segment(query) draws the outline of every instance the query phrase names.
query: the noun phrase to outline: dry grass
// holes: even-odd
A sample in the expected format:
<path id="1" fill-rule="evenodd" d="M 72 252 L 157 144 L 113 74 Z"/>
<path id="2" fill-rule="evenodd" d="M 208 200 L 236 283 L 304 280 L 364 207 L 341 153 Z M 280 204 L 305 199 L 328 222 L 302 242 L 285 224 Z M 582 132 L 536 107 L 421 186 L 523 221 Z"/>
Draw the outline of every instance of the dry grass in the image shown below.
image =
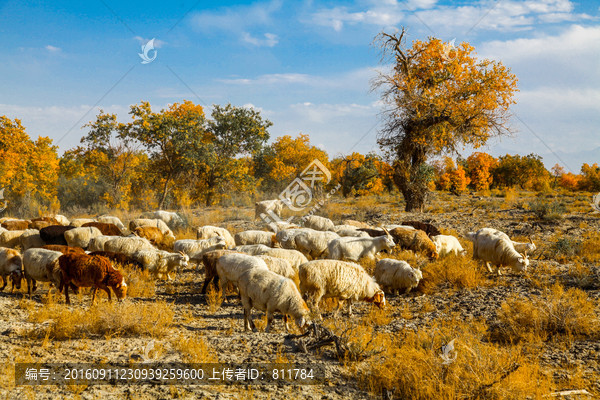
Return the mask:
<path id="1" fill-rule="evenodd" d="M 106 337 L 121 336 L 146 336 L 159 337 L 165 335 L 173 324 L 174 311 L 170 305 L 165 302 L 160 301 L 150 304 L 144 304 L 128 302 L 120 303 L 112 303 L 104 302 L 88 309 L 76 309 L 60 304 L 49 304 L 30 313 L 27 321 L 42 325 L 28 332 L 29 337 L 49 337 L 56 340 L 78 339 L 95 335 L 102 335 Z"/>
<path id="2" fill-rule="evenodd" d="M 207 290 L 205 298 L 206 299 L 210 314 L 213 314 L 219 309 L 223 301 L 223 294 L 221 289 L 216 290 L 212 284 L 210 284 Z"/>
<path id="3" fill-rule="evenodd" d="M 595 232 L 589 232 L 585 234 L 581 243 L 579 247 L 579 255 L 585 262 L 596 263 L 600 261 L 600 232 L 593 231 Z"/>
<path id="4" fill-rule="evenodd" d="M 416 290 L 421 293 L 429 294 L 433 293 L 443 286 L 449 286 L 460 289 L 469 288 L 473 288 L 484 285 L 486 281 L 481 267 L 476 261 L 464 256 L 456 256 L 451 254 L 433 262 L 422 268 L 423 278 Z"/>
<path id="5" fill-rule="evenodd" d="M 544 340 L 548 340 L 555 337 L 564 338 L 580 337 L 595 339 L 600 335 L 600 324 L 595 309 L 598 305 L 581 290 L 574 288 L 566 290 L 559 284 L 555 284 L 542 295 L 531 299 L 516 297 L 511 298 L 502 304 L 498 313 L 499 324 L 491 332 L 490 337 L 497 341 L 511 343 Z"/>
<path id="6" fill-rule="evenodd" d="M 370 358 L 363 363 L 350 365 L 350 373 L 359 377 L 361 386 L 375 393 L 394 394 L 394 398 L 413 399 L 509 399 L 540 398 L 551 391 L 551 377 L 544 373 L 536 362 L 525 359 L 520 347 L 503 347 L 482 340 L 486 327 L 484 323 L 473 322 L 465 323 L 458 319 L 443 321 L 428 328 L 414 332 L 407 329 L 391 339 L 390 345 L 384 347 L 383 352 L 380 356 Z M 454 340 L 454 349 L 444 354 L 441 347 Z"/>
<path id="7" fill-rule="evenodd" d="M 156 293 L 156 281 L 147 270 L 142 271 L 133 267 L 126 266 L 123 269 L 127 284 L 128 285 L 127 296 L 131 298 L 153 298 Z"/>
<path id="8" fill-rule="evenodd" d="M 218 356 L 215 350 L 213 349 L 207 344 L 205 339 L 201 337 L 197 338 L 193 337 L 187 337 L 178 336 L 171 341 L 172 346 L 181 354 L 184 362 L 193 363 L 214 363 L 218 362 Z"/>

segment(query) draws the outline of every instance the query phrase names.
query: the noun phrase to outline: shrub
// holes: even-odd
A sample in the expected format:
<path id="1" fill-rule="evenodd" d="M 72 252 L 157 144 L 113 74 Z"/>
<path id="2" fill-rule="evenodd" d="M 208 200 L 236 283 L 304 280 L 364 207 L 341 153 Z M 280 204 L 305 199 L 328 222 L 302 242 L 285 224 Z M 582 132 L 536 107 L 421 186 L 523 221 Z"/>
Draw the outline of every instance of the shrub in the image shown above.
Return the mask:
<path id="1" fill-rule="evenodd" d="M 545 220 L 549 220 L 560 219 L 567 212 L 565 204 L 561 202 L 554 201 L 547 203 L 540 199 L 536 199 L 535 201 L 529 203 L 529 208 L 534 214 L 538 219 Z"/>

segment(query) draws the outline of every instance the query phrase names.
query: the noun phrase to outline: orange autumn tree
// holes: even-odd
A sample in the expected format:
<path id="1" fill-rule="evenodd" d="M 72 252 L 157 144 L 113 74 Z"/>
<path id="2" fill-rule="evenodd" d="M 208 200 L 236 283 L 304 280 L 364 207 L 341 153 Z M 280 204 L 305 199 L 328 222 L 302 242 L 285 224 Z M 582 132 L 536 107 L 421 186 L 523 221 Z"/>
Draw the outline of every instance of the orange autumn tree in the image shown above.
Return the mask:
<path id="1" fill-rule="evenodd" d="M 371 194 L 381 194 L 386 188 L 385 183 L 389 176 L 389 164 L 382 161 L 380 157 L 372 153 L 365 155 L 355 152 L 350 155 L 343 157 L 337 157 L 331 161 L 333 180 L 341 184 L 342 195 L 347 198 L 349 195 L 360 196 Z"/>
<path id="2" fill-rule="evenodd" d="M 415 40 L 410 48 L 405 45 L 405 29 L 395 34 L 381 33 L 376 39 L 383 52 L 382 62 L 392 62 L 392 71 L 380 74 L 373 87 L 382 89 L 382 100 L 388 105 L 384 115 L 383 128 L 379 131 L 378 143 L 392 161 L 394 182 L 403 194 L 406 204 L 405 211 L 422 211 L 426 201 L 429 189 L 428 185 L 433 174 L 427 163 L 429 158 L 446 153 L 456 153 L 461 146 L 468 145 L 477 148 L 485 144 L 490 137 L 503 135 L 509 132 L 506 124 L 510 105 L 514 103 L 513 96 L 516 90 L 517 78 L 501 62 L 478 59 L 474 53 L 474 48 L 465 42 L 454 48 L 436 38 L 430 38 L 426 41 Z"/>
<path id="3" fill-rule="evenodd" d="M 20 208 L 24 211 L 31 213 L 38 209 L 58 208 L 57 192 L 56 185 L 58 179 L 59 161 L 57 154 L 57 147 L 52 145 L 52 140 L 47 137 L 39 137 L 36 141 L 32 141 L 22 125 L 19 119 L 12 120 L 5 116 L 0 116 L 0 189 L 5 189 L 4 196 L 12 205 Z"/>
<path id="4" fill-rule="evenodd" d="M 581 190 L 592 191 L 600 191 L 600 169 L 599 164 L 595 163 L 591 165 L 584 163 L 581 168 L 581 179 L 579 183 L 579 187 Z"/>
<path id="5" fill-rule="evenodd" d="M 470 182 L 470 180 L 464 168 L 460 165 L 456 165 L 452 158 L 445 156 L 443 160 L 437 163 L 437 169 L 439 172 L 438 184 L 437 185 L 440 190 L 447 190 L 456 195 L 459 195 L 466 190 Z"/>
<path id="6" fill-rule="evenodd" d="M 469 172 L 470 184 L 476 190 L 489 190 L 493 180 L 491 171 L 497 162 L 496 158 L 484 152 L 475 152 L 468 157 L 466 161 L 467 163 L 467 168 Z"/>
<path id="7" fill-rule="evenodd" d="M 296 138 L 286 135 L 278 137 L 271 145 L 266 147 L 255 159 L 255 167 L 258 177 L 263 179 L 262 185 L 264 190 L 271 191 L 280 191 L 290 183 L 315 159 L 319 160 L 325 167 L 329 168 L 328 156 L 326 152 L 310 144 L 310 137 L 306 134 L 299 134 Z"/>

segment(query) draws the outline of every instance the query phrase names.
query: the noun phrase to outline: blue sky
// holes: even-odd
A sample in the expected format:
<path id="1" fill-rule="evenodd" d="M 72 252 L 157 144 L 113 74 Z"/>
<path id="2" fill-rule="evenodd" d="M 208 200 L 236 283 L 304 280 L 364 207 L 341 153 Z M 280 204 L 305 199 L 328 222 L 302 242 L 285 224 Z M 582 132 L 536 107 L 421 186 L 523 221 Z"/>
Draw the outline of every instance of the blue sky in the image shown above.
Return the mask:
<path id="1" fill-rule="evenodd" d="M 275 124 L 270 130 L 272 136 L 306 134 L 332 156 L 355 151 L 377 151 L 376 136 L 381 108 L 377 93 L 370 92 L 370 81 L 380 66 L 378 49 L 371 44 L 376 33 L 406 26 L 410 41 L 434 36 L 447 41 L 470 42 L 480 57 L 498 59 L 511 68 L 520 80 L 512 124 L 516 136 L 492 142 L 484 150 L 496 155 L 533 152 L 543 155 L 547 166 L 562 161 L 575 173 L 583 162 L 600 162 L 600 3 L 593 1 L 544 0 L 450 1 L 421 0 L 299 1 L 224 1 L 220 2 L 177 0 L 171 2 L 98 0 L 85 2 L 0 1 L 0 114 L 21 119 L 31 137 L 50 136 L 62 151 L 77 145 L 85 131 L 80 127 L 94 118 L 99 108 L 116 113 L 126 122 L 129 106 L 146 99 L 156 110 L 185 99 L 204 105 L 209 113 L 212 103 L 254 107 Z M 156 59 L 148 64 L 140 64 L 141 45 L 155 37 Z"/>

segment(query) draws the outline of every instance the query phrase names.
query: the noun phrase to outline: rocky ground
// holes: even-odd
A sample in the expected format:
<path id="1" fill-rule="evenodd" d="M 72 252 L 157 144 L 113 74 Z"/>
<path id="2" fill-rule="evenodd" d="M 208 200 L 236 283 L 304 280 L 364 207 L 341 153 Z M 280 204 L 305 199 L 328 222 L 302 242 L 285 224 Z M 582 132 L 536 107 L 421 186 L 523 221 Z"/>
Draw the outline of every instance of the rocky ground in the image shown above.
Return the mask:
<path id="1" fill-rule="evenodd" d="M 298 348 L 298 340 L 286 334 L 280 317 L 276 318 L 275 330 L 271 333 L 242 331 L 243 310 L 233 296 L 216 311 L 212 311 L 200 291 L 203 275 L 191 268 L 176 277 L 175 282 L 158 282 L 155 299 L 129 298 L 130 302 L 147 302 L 163 300 L 169 303 L 175 313 L 174 323 L 167 335 L 155 338 L 144 336 L 90 336 L 69 340 L 57 340 L 31 337 L 30 333 L 44 324 L 27 322 L 29 313 L 45 305 L 47 286 L 43 285 L 33 297 L 34 306 L 23 306 L 23 293 L 0 292 L 0 356 L 5 362 L 0 378 L 0 397 L 8 399 L 111 398 L 149 399 L 160 398 L 212 398 L 225 399 L 248 398 L 270 399 L 291 398 L 322 399 L 367 399 L 378 397 L 360 387 L 346 366 L 325 347 L 317 352 L 302 353 Z M 527 275 L 506 274 L 500 277 L 488 275 L 485 285 L 472 289 L 445 287 L 432 294 L 415 293 L 388 296 L 389 322 L 376 328 L 380 332 L 396 332 L 407 329 L 419 329 L 438 319 L 451 315 L 467 321 L 473 319 L 484 320 L 490 327 L 495 323 L 499 306 L 512 295 L 517 294 L 527 297 L 538 295 L 555 280 L 569 286 L 569 263 L 561 264 L 549 257 L 550 249 L 542 244 L 559 234 L 577 238 L 585 232 L 600 229 L 600 217 L 587 212 L 571 212 L 558 221 L 542 222 L 530 217 L 531 213 L 518 207 L 502 206 L 474 197 L 464 196 L 461 206 L 445 212 L 418 214 L 401 213 L 387 204 L 379 204 L 357 214 L 339 212 L 335 217 L 360 219 L 374 224 L 412 219 L 427 221 L 460 234 L 486 226 L 498 228 L 513 236 L 533 236 L 540 249 L 532 258 L 531 268 Z M 203 338 L 207 346 L 206 353 L 222 362 L 242 363 L 293 362 L 321 366 L 324 384 L 310 386 L 274 385 L 237 386 L 227 385 L 167 385 L 163 384 L 111 386 L 14 386 L 11 363 L 27 361 L 44 362 L 102 362 L 121 363 L 138 362 L 144 358 L 148 344 L 152 341 L 155 350 L 151 353 L 154 362 L 177 362 L 186 360 L 175 341 L 191 338 Z M 553 369 L 556 379 L 571 372 L 573 366 L 581 366 L 586 375 L 597 378 L 595 387 L 585 387 L 589 391 L 600 394 L 600 342 L 574 339 L 559 343 L 547 341 L 538 353 L 541 367 Z M 585 287 L 586 294 L 600 305 L 600 269 L 592 265 L 596 275 Z M 255 224 L 245 219 L 231 219 L 223 225 L 239 230 L 254 228 Z M 353 319 L 364 318 L 371 310 L 371 305 L 364 303 L 355 305 Z M 88 295 L 74 299 L 73 309 L 90 307 Z M 550 270 L 554 272 L 540 281 L 533 278 Z M 349 317 L 328 313 L 324 320 Z"/>

